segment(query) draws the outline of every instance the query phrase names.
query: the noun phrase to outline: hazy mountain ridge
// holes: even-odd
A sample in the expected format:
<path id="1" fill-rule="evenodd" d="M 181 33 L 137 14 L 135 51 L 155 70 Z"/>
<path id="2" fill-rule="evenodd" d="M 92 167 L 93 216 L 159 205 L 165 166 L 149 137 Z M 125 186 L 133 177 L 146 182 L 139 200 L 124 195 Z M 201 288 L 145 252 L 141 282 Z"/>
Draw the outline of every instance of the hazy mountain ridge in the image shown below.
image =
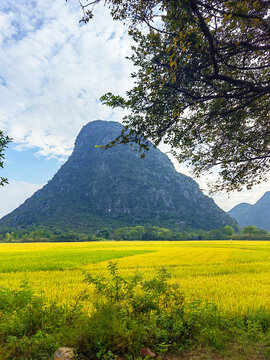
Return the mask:
<path id="1" fill-rule="evenodd" d="M 237 205 L 230 210 L 229 213 L 233 218 L 235 218 L 239 216 L 249 209 L 249 208 L 253 206 L 252 205 L 248 203 L 241 203 Z"/>
<path id="2" fill-rule="evenodd" d="M 83 127 L 76 140 L 74 151 L 67 161 L 47 184 L 13 212 L 0 219 L 0 226 L 23 227 L 34 225 L 39 225 L 84 231 L 91 231 L 106 226 L 113 227 L 139 225 L 155 225 L 178 229 L 190 227 L 194 228 L 211 229 L 220 227 L 226 224 L 236 226 L 236 222 L 215 204 L 213 200 L 203 195 L 196 182 L 190 178 L 177 172 L 169 158 L 157 149 L 152 148 L 147 154 L 145 159 L 141 159 L 139 153 L 124 145 L 120 145 L 112 149 L 104 150 L 94 146 L 105 144 L 115 138 L 121 131 L 122 125 L 115 122 L 107 122 L 98 120 L 90 123 Z"/>
<path id="3" fill-rule="evenodd" d="M 241 227 L 253 225 L 265 230 L 270 231 L 270 191 L 268 191 L 253 205 L 246 203 L 241 203 L 231 209 L 228 213 L 235 219 L 236 219 L 240 226 Z"/>

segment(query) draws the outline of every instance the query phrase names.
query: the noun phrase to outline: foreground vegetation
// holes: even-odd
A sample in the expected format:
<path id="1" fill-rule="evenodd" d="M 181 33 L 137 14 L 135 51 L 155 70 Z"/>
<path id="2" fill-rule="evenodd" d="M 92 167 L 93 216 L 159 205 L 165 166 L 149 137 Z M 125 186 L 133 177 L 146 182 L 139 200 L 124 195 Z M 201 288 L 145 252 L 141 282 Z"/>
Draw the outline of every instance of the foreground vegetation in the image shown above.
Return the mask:
<path id="1" fill-rule="evenodd" d="M 268 357 L 270 346 L 270 312 L 262 309 L 242 316 L 225 315 L 212 303 L 197 301 L 187 302 L 177 283 L 170 283 L 170 274 L 163 268 L 158 269 L 152 278 L 146 279 L 137 271 L 129 279 L 120 275 L 116 263 L 110 262 L 108 266 L 109 276 L 86 274 L 85 282 L 94 286 L 91 296 L 85 294 L 73 304 L 68 306 L 58 305 L 54 302 L 46 302 L 43 297 L 34 295 L 26 284 L 18 290 L 12 291 L 5 289 L 0 290 L 0 356 L 1 360 L 46 360 L 52 358 L 55 351 L 60 345 L 72 346 L 76 354 L 76 359 L 138 359 L 156 357 L 161 358 L 169 354 L 181 354 L 185 350 L 200 347 L 210 348 L 212 352 L 219 352 L 236 344 L 245 345 L 249 347 L 260 347 L 260 351 L 255 353 L 262 359 Z M 82 301 L 91 301 L 91 313 L 83 312 Z"/>
<path id="2" fill-rule="evenodd" d="M 270 243 L 259 241 L 226 241 L 138 242 L 109 242 L 13 244 L 0 244 L 0 360 L 49 360 L 58 346 L 72 346 L 76 351 L 78 359 L 140 359 L 151 352 L 164 357 L 174 353 L 181 359 L 187 359 L 195 352 L 194 359 L 269 359 L 270 333 Z"/>

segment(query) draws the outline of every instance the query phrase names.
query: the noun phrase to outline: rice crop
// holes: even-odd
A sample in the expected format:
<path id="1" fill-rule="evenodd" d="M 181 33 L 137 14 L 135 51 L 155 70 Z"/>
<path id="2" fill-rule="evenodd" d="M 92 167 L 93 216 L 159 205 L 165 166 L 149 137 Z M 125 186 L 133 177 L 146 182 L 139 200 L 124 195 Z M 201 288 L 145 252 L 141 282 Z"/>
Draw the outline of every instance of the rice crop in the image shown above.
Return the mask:
<path id="1" fill-rule="evenodd" d="M 166 267 L 173 275 L 172 281 L 178 282 L 188 302 L 198 299 L 215 303 L 220 308 L 226 312 L 240 314 L 264 308 L 270 311 L 270 242 L 264 241 L 185 241 L 177 242 L 169 241 L 159 242 L 151 241 L 145 242 L 139 241 L 119 242 L 109 241 L 103 242 L 69 243 L 48 243 L 0 244 L 0 286 L 12 288 L 19 288 L 22 282 L 27 282 L 39 293 L 49 300 L 53 300 L 59 303 L 70 303 L 87 290 L 88 285 L 84 282 L 85 272 L 106 274 L 108 260 L 117 261 L 121 273 L 128 276 L 138 269 L 147 276 L 151 276 L 159 267 Z"/>

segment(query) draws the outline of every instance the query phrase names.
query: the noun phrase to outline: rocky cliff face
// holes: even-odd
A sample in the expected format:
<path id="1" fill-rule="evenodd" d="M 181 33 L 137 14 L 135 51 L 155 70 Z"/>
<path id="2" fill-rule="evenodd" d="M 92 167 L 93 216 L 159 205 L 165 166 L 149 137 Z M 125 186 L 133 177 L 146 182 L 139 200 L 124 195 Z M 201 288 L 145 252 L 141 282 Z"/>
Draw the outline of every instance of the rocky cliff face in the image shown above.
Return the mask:
<path id="1" fill-rule="evenodd" d="M 235 226 L 236 222 L 216 205 L 213 200 L 203 195 L 195 181 L 188 177 L 177 172 L 168 157 L 157 149 L 152 148 L 142 160 L 139 153 L 124 145 L 120 145 L 108 150 L 104 150 L 94 146 L 105 144 L 118 136 L 122 128 L 121 124 L 114 122 L 94 121 L 83 127 L 76 140 L 74 151 L 70 157 L 48 184 L 38 191 L 22 205 L 0 220 L 0 226 L 23 227 L 36 224 L 45 226 L 84 231 L 93 231 L 105 226 L 117 227 L 121 226 L 146 225 L 162 226 L 177 229 L 189 227 L 193 228 L 212 229 L 228 224 Z"/>
<path id="2" fill-rule="evenodd" d="M 265 230 L 270 231 L 270 191 L 268 191 L 253 205 L 245 203 L 239 204 L 232 209 L 228 212 L 232 217 L 236 219 L 241 227 L 248 226 L 256 226 L 260 228 Z"/>

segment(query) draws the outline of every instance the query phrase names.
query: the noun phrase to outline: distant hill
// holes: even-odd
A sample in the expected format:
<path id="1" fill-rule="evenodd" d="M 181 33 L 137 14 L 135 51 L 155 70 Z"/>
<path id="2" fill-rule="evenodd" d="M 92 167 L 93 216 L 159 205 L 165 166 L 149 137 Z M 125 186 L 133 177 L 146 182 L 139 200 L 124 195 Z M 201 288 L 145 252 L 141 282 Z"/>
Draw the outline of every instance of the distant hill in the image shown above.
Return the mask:
<path id="1" fill-rule="evenodd" d="M 39 225 L 66 230 L 91 231 L 106 227 L 114 228 L 123 226 L 144 225 L 154 225 L 173 229 L 190 228 L 214 229 L 226 225 L 237 226 L 236 222 L 226 213 L 217 206 L 214 201 L 203 194 L 194 180 L 177 172 L 169 158 L 164 153 L 152 147 L 144 159 L 140 159 L 140 154 L 128 146 L 120 145 L 112 149 L 104 150 L 94 146 L 105 144 L 118 136 L 122 128 L 121 124 L 115 122 L 93 121 L 83 127 L 76 140 L 74 151 L 67 161 L 47 184 L 15 210 L 0 220 L 0 226 L 6 226 L 20 228 Z"/>
<path id="2" fill-rule="evenodd" d="M 229 213 L 232 217 L 236 219 L 237 218 L 240 216 L 246 211 L 250 208 L 252 207 L 252 205 L 248 203 L 241 203 L 237 205 L 229 211 Z"/>
<path id="3" fill-rule="evenodd" d="M 270 191 L 268 191 L 253 205 L 246 203 L 241 203 L 236 206 L 228 212 L 234 219 L 236 219 L 240 226 L 241 227 L 253 225 L 265 230 L 270 231 Z"/>

